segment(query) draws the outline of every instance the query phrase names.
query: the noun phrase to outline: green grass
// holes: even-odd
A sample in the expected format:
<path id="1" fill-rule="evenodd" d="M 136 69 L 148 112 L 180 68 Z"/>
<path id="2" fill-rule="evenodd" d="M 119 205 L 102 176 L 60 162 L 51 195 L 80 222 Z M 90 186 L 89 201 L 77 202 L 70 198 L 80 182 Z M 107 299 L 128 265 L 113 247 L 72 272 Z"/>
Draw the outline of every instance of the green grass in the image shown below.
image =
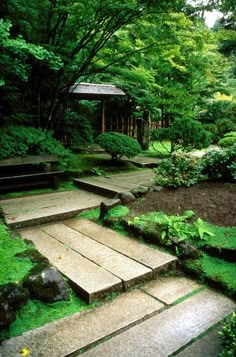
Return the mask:
<path id="1" fill-rule="evenodd" d="M 164 141 L 163 144 L 161 142 L 157 141 L 150 145 L 150 146 L 148 150 L 142 152 L 141 156 L 154 157 L 161 157 L 159 158 L 165 157 L 170 155 L 171 145 L 172 144 L 168 141 Z"/>

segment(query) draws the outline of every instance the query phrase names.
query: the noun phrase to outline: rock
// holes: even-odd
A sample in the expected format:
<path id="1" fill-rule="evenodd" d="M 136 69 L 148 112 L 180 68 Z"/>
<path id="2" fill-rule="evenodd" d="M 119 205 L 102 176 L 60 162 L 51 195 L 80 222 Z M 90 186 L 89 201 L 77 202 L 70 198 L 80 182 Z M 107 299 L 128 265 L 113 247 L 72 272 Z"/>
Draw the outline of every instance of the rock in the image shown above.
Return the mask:
<path id="1" fill-rule="evenodd" d="M 154 185 L 150 187 L 149 186 L 149 191 L 152 192 L 159 192 L 164 188 L 161 186 Z"/>
<path id="2" fill-rule="evenodd" d="M 15 320 L 16 316 L 16 311 L 18 310 L 26 304 L 29 298 L 29 294 L 28 290 L 21 287 L 19 287 L 15 284 L 11 283 L 3 285 L 0 286 L 0 328 L 8 328 L 13 321 Z"/>
<path id="3" fill-rule="evenodd" d="M 26 258 L 30 259 L 33 263 L 49 263 L 48 259 L 39 252 L 37 250 L 33 249 L 29 249 L 22 252 L 14 254 L 18 258 Z"/>
<path id="4" fill-rule="evenodd" d="M 64 280 L 62 275 L 56 268 L 44 263 L 34 266 L 26 276 L 23 281 L 23 286 L 28 288 L 31 297 L 45 302 L 50 303 L 63 300 L 69 300 L 69 292 L 68 287 Z"/>
<path id="5" fill-rule="evenodd" d="M 119 219 L 114 217 L 108 217 L 104 219 L 103 224 L 108 227 L 112 227 L 110 228 L 114 227 L 114 226 L 118 221 L 119 223 Z"/>
<path id="6" fill-rule="evenodd" d="M 135 200 L 135 196 L 130 192 L 128 191 L 124 191 L 126 192 L 120 192 L 117 194 L 117 198 L 119 198 L 120 199 L 122 204 L 124 205 Z"/>
<path id="7" fill-rule="evenodd" d="M 99 219 L 102 220 L 109 211 L 111 209 L 121 204 L 121 200 L 119 199 L 107 199 L 109 200 L 102 201 L 100 205 L 100 214 Z"/>
<path id="8" fill-rule="evenodd" d="M 131 193 L 137 198 L 144 195 L 145 194 L 149 191 L 148 187 L 147 187 L 140 185 L 135 187 L 131 190 Z"/>
<path id="9" fill-rule="evenodd" d="M 180 250 L 181 256 L 182 258 L 187 259 L 185 258 L 190 258 L 194 259 L 198 258 L 200 254 L 199 250 L 192 245 L 189 241 L 182 241 L 177 245 Z"/>

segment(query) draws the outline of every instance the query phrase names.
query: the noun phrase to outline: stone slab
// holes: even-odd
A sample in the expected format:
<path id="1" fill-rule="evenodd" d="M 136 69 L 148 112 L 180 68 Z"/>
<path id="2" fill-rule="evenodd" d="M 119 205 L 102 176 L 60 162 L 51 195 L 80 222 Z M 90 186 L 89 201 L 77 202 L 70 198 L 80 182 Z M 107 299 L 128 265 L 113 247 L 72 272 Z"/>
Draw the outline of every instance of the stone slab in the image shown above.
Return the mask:
<path id="1" fill-rule="evenodd" d="M 234 310 L 236 306 L 235 302 L 220 294 L 208 289 L 206 289 L 179 304 L 176 305 L 128 330 L 88 351 L 83 354 L 84 357 L 93 357 L 97 356 L 108 357 L 114 356 L 119 357 L 132 357 L 137 356 L 160 357 L 167 357 L 175 352 L 208 329 L 213 325 L 217 323 Z"/>
<path id="2" fill-rule="evenodd" d="M 110 272 L 122 280 L 125 289 L 126 289 L 139 282 L 152 278 L 152 270 L 137 262 L 92 239 L 77 231 L 61 223 L 56 223 L 40 227 L 41 230 L 77 252 L 86 258 Z"/>
<path id="3" fill-rule="evenodd" d="M 84 219 L 70 219 L 63 222 L 70 227 L 107 246 L 131 258 L 153 270 L 153 276 L 155 277 L 159 272 L 175 268 L 177 258 L 171 255 L 150 247 L 142 243 L 137 240 L 127 237 L 125 237 L 107 228 L 98 225 L 88 220 Z"/>
<path id="4" fill-rule="evenodd" d="M 193 280 L 185 277 L 173 277 L 160 277 L 156 280 L 146 284 L 143 288 L 144 291 L 167 304 L 171 304 L 187 295 L 192 293 L 196 290 L 204 287 Z"/>
<path id="5" fill-rule="evenodd" d="M 151 315 L 161 309 L 163 305 L 146 294 L 137 290 L 133 290 L 117 297 L 113 300 L 109 301 L 93 310 L 89 310 L 82 313 L 78 313 L 73 315 L 46 325 L 40 328 L 27 332 L 20 336 L 12 338 L 3 342 L 0 346 L 0 356 L 5 357 L 15 357 L 20 355 L 19 352 L 22 348 L 27 347 L 30 349 L 30 357 L 59 357 L 66 356 L 86 347 L 106 337 L 132 325 Z"/>
<path id="6" fill-rule="evenodd" d="M 60 270 L 68 278 L 79 295 L 89 303 L 98 298 L 104 296 L 113 291 L 120 291 L 122 288 L 122 281 L 118 278 L 82 256 L 59 242 L 49 235 L 37 228 L 19 230 L 22 238 L 33 241 L 38 250 L 49 259 L 50 263 Z"/>
<path id="7" fill-rule="evenodd" d="M 97 208 L 104 199 L 104 197 L 100 195 L 82 190 L 75 191 L 71 191 L 23 197 L 5 200 L 0 200 L 0 206 L 2 207 L 7 225 L 13 228 L 18 228 L 46 223 L 54 220 L 64 219 L 73 217 L 84 209 Z"/>

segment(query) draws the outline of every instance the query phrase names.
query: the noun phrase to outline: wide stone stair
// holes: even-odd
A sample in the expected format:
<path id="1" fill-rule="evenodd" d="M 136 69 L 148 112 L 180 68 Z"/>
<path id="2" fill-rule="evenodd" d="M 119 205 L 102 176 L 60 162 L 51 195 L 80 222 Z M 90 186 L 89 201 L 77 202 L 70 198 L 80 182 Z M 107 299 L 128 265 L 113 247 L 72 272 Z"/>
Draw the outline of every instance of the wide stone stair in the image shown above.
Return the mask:
<path id="1" fill-rule="evenodd" d="M 48 258 L 52 265 L 58 268 L 68 279 L 71 285 L 78 295 L 90 303 L 94 300 L 105 296 L 114 291 L 118 292 L 129 288 L 141 282 L 155 278 L 159 273 L 173 270 L 176 266 L 177 258 L 171 255 L 152 248 L 134 239 L 123 236 L 111 230 L 98 225 L 88 220 L 77 218 L 41 226 L 22 229 L 18 231 L 24 239 L 31 240 L 35 245 L 39 252 Z"/>

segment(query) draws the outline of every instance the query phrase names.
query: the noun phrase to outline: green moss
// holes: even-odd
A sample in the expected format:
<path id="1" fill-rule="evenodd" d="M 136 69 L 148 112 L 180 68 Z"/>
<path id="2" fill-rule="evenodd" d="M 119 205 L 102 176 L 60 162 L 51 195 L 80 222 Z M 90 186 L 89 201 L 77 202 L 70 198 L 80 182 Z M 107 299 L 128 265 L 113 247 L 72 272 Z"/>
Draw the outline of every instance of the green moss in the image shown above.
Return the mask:
<path id="1" fill-rule="evenodd" d="M 11 238 L 9 232 L 4 224 L 0 224 L 0 255 L 1 259 L 0 280 L 1 284 L 5 284 L 11 282 L 17 282 L 21 280 L 33 265 L 28 259 L 24 260 L 20 260 L 13 255 L 25 250 L 29 248 L 22 239 L 19 238 L 15 239 Z"/>
<path id="2" fill-rule="evenodd" d="M 77 217 L 79 218 L 83 218 L 93 220 L 98 221 L 100 213 L 100 208 L 95 208 L 97 209 L 94 209 L 86 211 L 81 212 Z"/>
<path id="3" fill-rule="evenodd" d="M 130 210 L 126 207 L 127 206 L 119 205 L 115 207 L 110 210 L 109 211 L 107 215 L 106 216 L 106 217 L 117 218 L 121 218 L 127 215 L 128 215 L 129 211 Z"/>
<path id="4" fill-rule="evenodd" d="M 236 227 L 224 227 L 216 226 L 207 223 L 207 227 L 209 227 L 211 232 L 213 233 L 213 236 L 205 236 L 204 242 L 201 243 L 207 244 L 214 247 L 221 248 L 236 248 Z"/>
<path id="5" fill-rule="evenodd" d="M 221 285 L 231 294 L 236 294 L 236 278 L 235 280 L 236 272 L 236 263 L 230 263 L 221 259 L 212 257 L 207 254 L 203 254 L 202 257 L 197 260 L 189 260 L 186 264 L 187 268 L 191 269 L 191 270 L 201 274 L 202 277 L 208 278 Z"/>

